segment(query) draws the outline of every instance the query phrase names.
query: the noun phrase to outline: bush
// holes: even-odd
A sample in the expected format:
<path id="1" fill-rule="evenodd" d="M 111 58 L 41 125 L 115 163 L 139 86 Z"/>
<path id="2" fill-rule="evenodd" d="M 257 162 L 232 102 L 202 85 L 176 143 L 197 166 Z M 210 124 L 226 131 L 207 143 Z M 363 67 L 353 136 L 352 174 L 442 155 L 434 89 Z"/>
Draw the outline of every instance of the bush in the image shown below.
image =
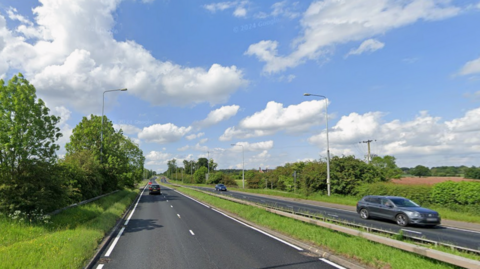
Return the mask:
<path id="1" fill-rule="evenodd" d="M 401 196 L 410 199 L 419 204 L 431 204 L 431 193 L 432 187 L 427 185 L 401 185 L 390 183 L 376 183 L 372 184 L 365 184 L 358 186 L 355 190 L 355 195 L 359 197 L 359 198 L 368 195 L 382 195 Z"/>
<path id="2" fill-rule="evenodd" d="M 461 205 L 480 205 L 480 182 L 461 181 L 461 182 L 446 181 L 438 184 L 434 185 L 431 195 L 431 200 L 435 203 L 450 207 L 452 204 Z"/>

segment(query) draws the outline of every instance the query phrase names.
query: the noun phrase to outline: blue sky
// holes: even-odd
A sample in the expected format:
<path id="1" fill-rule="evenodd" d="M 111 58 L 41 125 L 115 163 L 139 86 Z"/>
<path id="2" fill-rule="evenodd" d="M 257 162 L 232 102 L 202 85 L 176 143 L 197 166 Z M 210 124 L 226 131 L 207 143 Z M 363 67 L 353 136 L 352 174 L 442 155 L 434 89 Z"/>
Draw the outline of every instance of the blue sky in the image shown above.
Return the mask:
<path id="1" fill-rule="evenodd" d="M 110 92 L 105 94 L 105 115 L 139 145 L 145 154 L 147 167 L 161 172 L 166 169 L 166 162 L 174 158 L 180 162 L 209 156 L 222 168 L 242 168 L 242 150 L 246 169 L 271 168 L 291 162 L 326 158 L 325 99 L 302 96 L 305 92 L 326 96 L 328 100 L 328 132 L 331 155 L 353 155 L 364 160 L 368 146 L 360 141 L 371 140 L 372 154 L 395 156 L 400 167 L 479 165 L 480 141 L 480 1 L 419 0 L 313 1 L 254 1 L 80 0 L 64 1 L 58 0 L 22 1 L 4 0 L 0 5 L 0 77 L 7 79 L 21 71 L 36 88 L 38 96 L 45 100 L 53 113 L 62 116 L 61 128 L 64 136 L 58 143 L 63 146 L 82 117 L 92 114 L 101 115 L 103 91 L 127 87 L 128 92 Z M 62 146 L 59 155 L 66 154 Z"/>

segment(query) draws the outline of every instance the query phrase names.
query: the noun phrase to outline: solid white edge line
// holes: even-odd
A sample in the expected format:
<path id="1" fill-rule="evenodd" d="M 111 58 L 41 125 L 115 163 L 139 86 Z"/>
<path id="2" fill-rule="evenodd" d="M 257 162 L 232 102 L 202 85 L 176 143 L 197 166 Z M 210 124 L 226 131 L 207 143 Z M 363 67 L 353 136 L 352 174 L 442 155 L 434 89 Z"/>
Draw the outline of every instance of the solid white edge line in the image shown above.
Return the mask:
<path id="1" fill-rule="evenodd" d="M 112 244 L 111 245 L 107 252 L 106 252 L 105 256 L 108 257 L 110 255 L 119 239 L 121 236 L 125 228 L 126 227 L 122 227 L 122 228 Z"/>
<path id="2" fill-rule="evenodd" d="M 195 235 L 192 230 L 189 230 L 192 235 Z"/>
<path id="3" fill-rule="evenodd" d="M 422 232 L 415 231 L 406 229 L 400 229 L 406 232 L 408 232 L 418 234 L 422 234 Z"/>
<path id="4" fill-rule="evenodd" d="M 141 198 L 142 197 L 145 190 L 147 186 L 145 186 L 136 203 L 131 213 L 127 219 L 124 225 L 128 225 L 129 220 L 130 220 L 133 215 L 138 204 Z"/>
<path id="5" fill-rule="evenodd" d="M 480 234 L 480 232 L 479 231 L 471 230 L 470 230 L 459 228 L 449 226 L 445 226 L 441 225 L 444 227 L 448 229 L 450 229 L 462 231 L 467 232 Z"/>
<path id="6" fill-rule="evenodd" d="M 285 241 L 268 233 L 256 228 L 238 220 L 227 215 L 222 212 L 212 208 L 214 211 L 225 216 L 226 217 L 231 219 L 247 227 L 261 233 L 270 237 L 289 246 L 298 250 L 299 251 L 303 251 L 303 249 L 299 247 Z"/>
<path id="7" fill-rule="evenodd" d="M 343 267 L 332 262 L 324 258 L 322 258 L 318 259 L 330 265 L 340 269 L 348 269 L 344 267 Z"/>
<path id="8" fill-rule="evenodd" d="M 102 269 L 104 265 L 105 264 L 100 264 L 95 268 L 100 269 Z"/>

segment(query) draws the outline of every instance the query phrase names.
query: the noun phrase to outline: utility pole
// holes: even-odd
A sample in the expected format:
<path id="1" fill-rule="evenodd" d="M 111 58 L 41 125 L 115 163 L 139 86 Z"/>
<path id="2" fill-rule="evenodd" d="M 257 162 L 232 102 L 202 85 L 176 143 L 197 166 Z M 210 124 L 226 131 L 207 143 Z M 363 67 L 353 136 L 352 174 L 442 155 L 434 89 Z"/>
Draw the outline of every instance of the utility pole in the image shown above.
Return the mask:
<path id="1" fill-rule="evenodd" d="M 367 143 L 368 147 L 367 163 L 368 165 L 370 161 L 371 161 L 370 144 L 372 142 L 377 140 L 365 140 L 367 141 L 362 141 L 358 143 Z"/>
<path id="2" fill-rule="evenodd" d="M 207 177 L 206 182 L 208 182 L 209 178 L 209 151 L 207 151 Z"/>

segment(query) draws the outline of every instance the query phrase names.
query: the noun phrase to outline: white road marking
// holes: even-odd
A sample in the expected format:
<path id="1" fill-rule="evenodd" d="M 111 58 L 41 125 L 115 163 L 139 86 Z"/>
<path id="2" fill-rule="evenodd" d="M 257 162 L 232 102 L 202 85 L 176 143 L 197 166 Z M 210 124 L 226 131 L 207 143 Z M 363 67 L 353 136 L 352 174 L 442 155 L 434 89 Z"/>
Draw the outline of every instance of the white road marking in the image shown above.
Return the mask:
<path id="1" fill-rule="evenodd" d="M 147 186 L 145 186 L 144 189 L 140 195 L 131 213 L 127 219 L 124 225 L 128 225 L 128 223 L 130 219 L 134 213 L 137 206 L 141 198 L 142 197 L 145 190 Z"/>
<path id="2" fill-rule="evenodd" d="M 177 214 L 178 218 L 181 218 L 179 214 Z"/>
<path id="3" fill-rule="evenodd" d="M 125 229 L 125 227 L 122 227 L 122 228 L 112 244 L 111 245 L 107 252 L 106 252 L 105 256 L 108 257 L 111 253 L 113 250 L 115 246 L 122 234 Z"/>
<path id="4" fill-rule="evenodd" d="M 338 215 L 330 214 L 326 214 L 329 216 L 337 217 L 338 219 Z"/>
<path id="5" fill-rule="evenodd" d="M 189 230 L 192 235 L 195 235 L 192 230 Z"/>
<path id="6" fill-rule="evenodd" d="M 324 262 L 329 264 L 330 265 L 340 269 L 346 269 L 346 268 L 336 264 L 326 259 L 322 258 L 318 259 Z"/>
<path id="7" fill-rule="evenodd" d="M 285 241 L 281 239 L 263 231 L 247 224 L 238 220 L 227 215 L 222 212 L 212 208 L 212 210 L 216 211 L 216 212 L 221 214 L 228 218 L 229 218 L 243 225 L 259 232 L 272 238 L 289 246 L 298 250 L 299 251 L 303 251 L 303 249 L 299 247 Z"/>
<path id="8" fill-rule="evenodd" d="M 171 205 L 171 208 L 173 208 L 173 205 Z"/>
<path id="9" fill-rule="evenodd" d="M 422 234 L 422 232 L 414 231 L 413 230 L 401 229 L 402 230 L 406 232 L 408 232 L 418 234 Z"/>
<path id="10" fill-rule="evenodd" d="M 480 232 L 478 231 L 463 229 L 454 227 L 446 226 L 442 226 L 448 229 L 450 229 L 462 231 L 467 232 L 476 233 L 480 234 Z"/>
<path id="11" fill-rule="evenodd" d="M 97 267 L 97 269 L 102 269 L 104 265 L 105 264 L 99 264 Z"/>

